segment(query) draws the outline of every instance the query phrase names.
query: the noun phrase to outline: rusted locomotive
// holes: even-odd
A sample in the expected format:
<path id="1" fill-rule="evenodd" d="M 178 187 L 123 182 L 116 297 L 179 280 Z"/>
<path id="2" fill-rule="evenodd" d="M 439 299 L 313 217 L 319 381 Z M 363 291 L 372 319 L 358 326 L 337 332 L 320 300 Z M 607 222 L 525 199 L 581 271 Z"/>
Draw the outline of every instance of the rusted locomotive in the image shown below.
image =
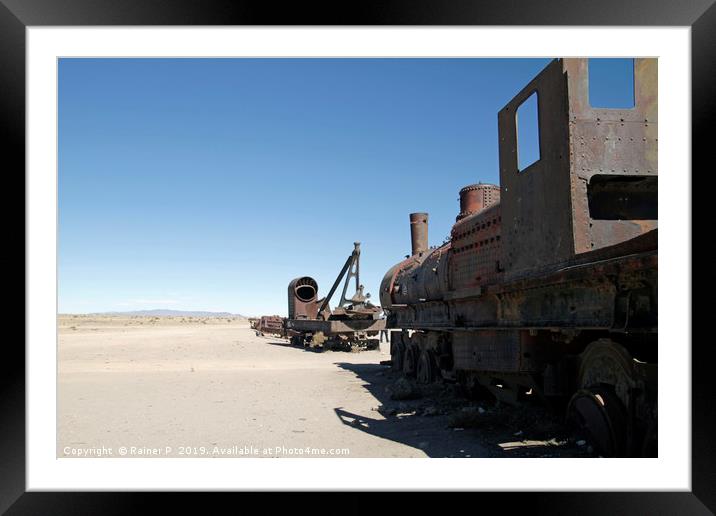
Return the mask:
<path id="1" fill-rule="evenodd" d="M 360 242 L 355 242 L 353 251 L 348 258 L 326 297 L 318 299 L 318 284 L 313 278 L 305 276 L 292 280 L 288 287 L 288 318 L 285 322 L 285 329 L 293 344 L 315 349 L 349 350 L 366 349 L 376 349 L 379 345 L 379 332 L 385 329 L 385 319 L 381 317 L 381 309 L 369 302 L 370 294 L 364 294 L 364 287 L 360 283 Z M 332 311 L 329 303 L 344 276 L 345 281 L 339 303 Z M 351 279 L 355 279 L 355 292 L 350 298 L 346 297 Z"/>
<path id="2" fill-rule="evenodd" d="M 257 336 L 272 335 L 272 336 L 283 337 L 285 336 L 284 319 L 277 315 L 272 316 L 263 316 L 258 319 L 253 327 L 255 330 Z"/>
<path id="3" fill-rule="evenodd" d="M 474 184 L 460 190 L 460 210 L 448 241 L 439 247 L 428 247 L 428 214 L 410 214 L 412 255 L 386 272 L 379 292 L 391 333 L 392 367 L 425 383 L 442 378 L 455 380 L 475 394 L 489 394 L 512 404 L 525 397 L 539 397 L 561 409 L 602 454 L 612 456 L 657 455 L 657 60 L 634 59 L 634 107 L 630 109 L 605 109 L 590 107 L 588 59 L 555 59 L 498 113 L 500 185 Z M 521 171 L 518 165 L 517 109 L 536 92 L 539 135 L 539 158 Z"/>

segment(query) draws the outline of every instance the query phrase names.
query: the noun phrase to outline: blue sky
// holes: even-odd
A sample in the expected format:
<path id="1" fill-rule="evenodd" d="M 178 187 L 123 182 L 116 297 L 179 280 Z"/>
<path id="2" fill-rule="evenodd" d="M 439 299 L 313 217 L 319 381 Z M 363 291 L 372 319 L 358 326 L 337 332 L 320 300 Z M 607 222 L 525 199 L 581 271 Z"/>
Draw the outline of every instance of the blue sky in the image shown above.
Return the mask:
<path id="1" fill-rule="evenodd" d="M 431 245 L 444 241 L 458 211 L 458 189 L 478 181 L 498 183 L 497 112 L 550 61 L 546 59 L 61 59 L 59 71 L 59 312 L 72 313 L 160 308 L 227 311 L 249 315 L 285 314 L 287 282 L 299 275 L 312 275 L 325 295 L 356 240 L 362 243 L 361 280 L 377 303 L 379 283 L 385 271 L 410 251 L 408 213 L 429 211 Z M 627 83 L 607 80 L 601 88 L 609 96 Z"/>

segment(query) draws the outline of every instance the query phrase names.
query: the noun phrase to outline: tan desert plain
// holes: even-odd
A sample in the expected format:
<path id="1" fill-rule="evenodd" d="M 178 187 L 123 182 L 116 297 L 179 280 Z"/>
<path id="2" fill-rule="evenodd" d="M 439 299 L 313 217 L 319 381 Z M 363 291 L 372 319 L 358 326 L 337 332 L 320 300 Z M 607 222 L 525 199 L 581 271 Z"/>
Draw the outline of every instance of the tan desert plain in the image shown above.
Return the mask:
<path id="1" fill-rule="evenodd" d="M 108 315 L 59 315 L 57 457 L 317 457 L 457 457 L 592 456 L 592 450 L 583 442 L 570 439 L 544 410 L 519 410 L 491 401 L 467 400 L 450 384 L 419 387 L 393 373 L 383 362 L 390 359 L 387 342 L 377 350 L 357 352 L 316 352 L 292 346 L 283 338 L 257 336 L 244 317 L 167 317 Z"/>

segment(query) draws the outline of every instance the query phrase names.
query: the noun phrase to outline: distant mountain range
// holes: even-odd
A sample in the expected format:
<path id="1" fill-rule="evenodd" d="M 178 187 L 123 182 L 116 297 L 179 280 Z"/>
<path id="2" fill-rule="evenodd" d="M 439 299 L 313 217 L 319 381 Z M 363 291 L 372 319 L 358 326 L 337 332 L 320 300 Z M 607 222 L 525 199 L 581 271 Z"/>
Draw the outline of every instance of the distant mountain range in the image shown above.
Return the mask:
<path id="1" fill-rule="evenodd" d="M 247 318 L 240 314 L 234 314 L 227 312 L 193 311 L 174 310 L 162 309 L 154 309 L 152 310 L 147 310 L 107 312 L 95 313 L 88 315 L 106 315 L 139 316 L 162 317 L 234 317 Z"/>

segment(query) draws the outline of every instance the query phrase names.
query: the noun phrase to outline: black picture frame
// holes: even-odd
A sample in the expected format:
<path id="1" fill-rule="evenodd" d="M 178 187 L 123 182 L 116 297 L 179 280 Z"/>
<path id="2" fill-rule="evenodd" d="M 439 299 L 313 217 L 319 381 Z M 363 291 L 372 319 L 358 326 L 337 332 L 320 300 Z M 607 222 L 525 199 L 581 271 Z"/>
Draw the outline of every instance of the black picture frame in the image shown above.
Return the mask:
<path id="1" fill-rule="evenodd" d="M 3 167 L 6 188 L 5 221 L 17 221 L 17 210 L 7 201 L 25 191 L 25 29 L 29 26 L 184 25 L 524 25 L 690 26 L 692 49 L 692 169 L 704 171 L 699 180 L 713 174 L 713 159 L 709 160 L 709 126 L 716 112 L 716 7 L 713 0 L 694 0 L 685 2 L 604 0 L 598 3 L 569 0 L 520 1 L 506 2 L 500 0 L 439 2 L 426 0 L 335 2 L 328 5 L 298 2 L 279 7 L 269 2 L 216 0 L 114 0 L 0 0 L 0 145 L 8 167 Z M 481 506 L 553 514 L 709 514 L 716 511 L 716 390 L 710 381 L 713 347 L 708 340 L 692 340 L 692 492 L 528 493 L 515 494 L 483 493 L 477 495 Z M 184 494 L 167 499 L 168 494 L 25 492 L 25 352 L 19 338 L 4 341 L 4 367 L 0 379 L 0 511 L 9 514 L 126 514 L 146 507 L 149 502 L 161 500 L 164 512 L 210 507 L 204 499 L 189 501 Z M 321 505 L 336 510 L 367 513 L 383 502 L 353 492 L 323 500 Z M 708 235 L 708 216 L 699 217 L 692 213 L 692 235 Z M 692 290 L 692 320 L 703 321 L 710 304 L 697 302 Z M 273 498 L 270 510 L 295 510 L 294 501 Z M 401 504 L 403 513 L 425 503 L 418 494 Z M 695 262 L 708 259 L 708 253 L 693 255 L 692 266 L 702 274 L 710 269 Z M 697 276 L 696 288 L 705 291 L 714 273 L 707 272 L 705 277 Z M 16 271 L 7 258 L 16 253 L 3 252 L 4 271 Z M 691 189 L 693 194 L 708 195 L 708 188 Z M 14 298 L 11 312 L 19 310 L 19 298 Z M 22 241 L 23 269 L 27 258 Z M 684 181 L 692 178 L 690 171 L 684 171 Z M 687 349 L 687 343 L 667 343 Z"/>

